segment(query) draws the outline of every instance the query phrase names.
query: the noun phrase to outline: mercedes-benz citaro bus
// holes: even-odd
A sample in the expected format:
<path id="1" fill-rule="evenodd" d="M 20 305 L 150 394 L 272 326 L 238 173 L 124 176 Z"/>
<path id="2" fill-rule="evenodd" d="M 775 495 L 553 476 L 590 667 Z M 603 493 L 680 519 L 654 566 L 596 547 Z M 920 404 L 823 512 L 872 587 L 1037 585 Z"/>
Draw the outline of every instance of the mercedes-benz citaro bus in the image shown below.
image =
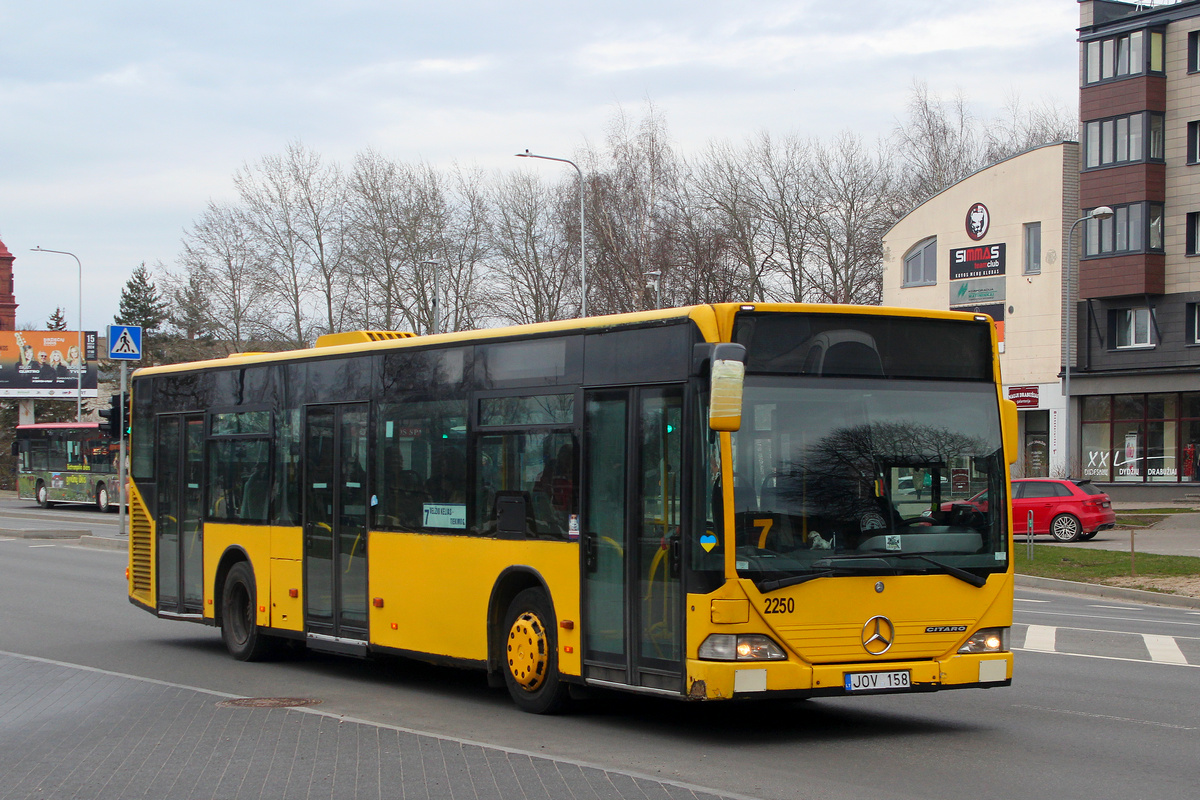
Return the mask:
<path id="1" fill-rule="evenodd" d="M 827 305 L 718 304 L 432 336 L 365 331 L 322 336 L 314 348 L 141 369 L 133 377 L 129 593 L 132 602 L 159 617 L 217 626 L 235 659 L 261 660 L 285 643 L 354 656 L 389 654 L 483 670 L 526 711 L 545 713 L 596 687 L 692 700 L 786 698 L 1007 686 L 1013 673 L 1009 643 L 1013 598 L 1008 466 L 1014 461 L 1015 407 L 1001 396 L 995 329 L 987 316 L 951 312 Z M 964 501 L 985 488 L 994 499 L 985 510 Z"/>

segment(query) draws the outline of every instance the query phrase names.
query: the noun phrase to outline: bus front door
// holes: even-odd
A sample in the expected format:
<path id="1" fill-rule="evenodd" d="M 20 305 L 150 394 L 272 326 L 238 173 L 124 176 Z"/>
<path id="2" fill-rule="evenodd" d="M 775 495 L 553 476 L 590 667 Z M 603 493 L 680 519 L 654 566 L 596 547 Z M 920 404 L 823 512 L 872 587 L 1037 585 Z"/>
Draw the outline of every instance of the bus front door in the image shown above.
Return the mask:
<path id="1" fill-rule="evenodd" d="M 305 425 L 304 550 L 306 633 L 309 647 L 353 654 L 365 654 L 368 636 L 367 603 L 367 475 L 368 409 L 366 403 L 308 406 Z"/>
<path id="2" fill-rule="evenodd" d="M 638 389 L 589 391 L 586 398 L 585 463 L 584 611 L 585 677 L 594 682 L 634 686 L 677 693 L 683 686 L 683 628 L 680 562 L 682 435 L 682 391 L 674 387 L 644 387 Z"/>
<path id="3" fill-rule="evenodd" d="M 200 416 L 164 415 L 159 418 L 157 433 L 156 484 L 156 534 L 158 609 L 160 613 L 172 616 L 200 617 L 203 610 L 203 505 L 202 482 L 204 459 L 204 418 Z"/>

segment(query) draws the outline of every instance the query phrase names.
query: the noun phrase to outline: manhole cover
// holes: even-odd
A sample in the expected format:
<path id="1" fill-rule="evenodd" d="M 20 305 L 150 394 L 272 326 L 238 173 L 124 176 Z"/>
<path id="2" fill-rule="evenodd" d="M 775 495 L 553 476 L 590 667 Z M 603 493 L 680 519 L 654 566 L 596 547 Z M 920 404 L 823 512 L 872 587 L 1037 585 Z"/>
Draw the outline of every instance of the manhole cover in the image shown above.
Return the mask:
<path id="1" fill-rule="evenodd" d="M 310 698 L 288 697 L 250 697 L 246 698 L 238 698 L 221 701 L 217 703 L 217 707 L 258 708 L 271 708 L 302 707 L 320 704 L 321 700 Z"/>

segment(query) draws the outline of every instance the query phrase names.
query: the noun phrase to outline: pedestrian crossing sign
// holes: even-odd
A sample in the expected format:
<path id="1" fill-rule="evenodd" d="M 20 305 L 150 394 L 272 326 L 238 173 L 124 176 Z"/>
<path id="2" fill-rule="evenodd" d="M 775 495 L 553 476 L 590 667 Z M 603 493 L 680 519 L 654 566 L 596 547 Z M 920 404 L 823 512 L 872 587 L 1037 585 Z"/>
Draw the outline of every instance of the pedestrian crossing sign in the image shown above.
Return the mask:
<path id="1" fill-rule="evenodd" d="M 142 351 L 142 327 L 129 325 L 109 325 L 108 330 L 108 358 L 114 360 L 140 360 Z"/>

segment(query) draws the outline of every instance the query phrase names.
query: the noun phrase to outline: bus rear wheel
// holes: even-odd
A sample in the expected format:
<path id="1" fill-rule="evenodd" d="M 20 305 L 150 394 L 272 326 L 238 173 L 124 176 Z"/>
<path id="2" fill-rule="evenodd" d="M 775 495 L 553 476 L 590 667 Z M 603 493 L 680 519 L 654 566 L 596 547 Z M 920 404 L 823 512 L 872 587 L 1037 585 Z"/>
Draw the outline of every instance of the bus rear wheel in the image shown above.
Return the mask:
<path id="1" fill-rule="evenodd" d="M 50 508 L 53 504 L 48 498 L 48 488 L 43 481 L 38 481 L 35 492 L 36 500 L 39 506 L 43 508 Z"/>
<path id="2" fill-rule="evenodd" d="M 99 512 L 106 512 L 110 510 L 110 505 L 108 491 L 104 484 L 98 484 L 96 491 L 96 505 Z"/>
<path id="3" fill-rule="evenodd" d="M 262 633 L 257 624 L 256 591 L 253 570 L 245 561 L 236 564 L 231 568 L 226 578 L 222 593 L 222 637 L 229 652 L 235 659 L 242 661 L 257 661 L 267 659 L 274 652 L 275 640 Z"/>
<path id="4" fill-rule="evenodd" d="M 552 606 L 544 591 L 536 587 L 519 592 L 509 605 L 502 633 L 504 637 L 501 649 L 504 661 L 503 672 L 506 686 L 515 704 L 523 711 L 540 714 L 552 714 L 560 712 L 565 707 L 568 696 L 568 687 L 560 678 L 557 662 L 556 624 Z"/>

